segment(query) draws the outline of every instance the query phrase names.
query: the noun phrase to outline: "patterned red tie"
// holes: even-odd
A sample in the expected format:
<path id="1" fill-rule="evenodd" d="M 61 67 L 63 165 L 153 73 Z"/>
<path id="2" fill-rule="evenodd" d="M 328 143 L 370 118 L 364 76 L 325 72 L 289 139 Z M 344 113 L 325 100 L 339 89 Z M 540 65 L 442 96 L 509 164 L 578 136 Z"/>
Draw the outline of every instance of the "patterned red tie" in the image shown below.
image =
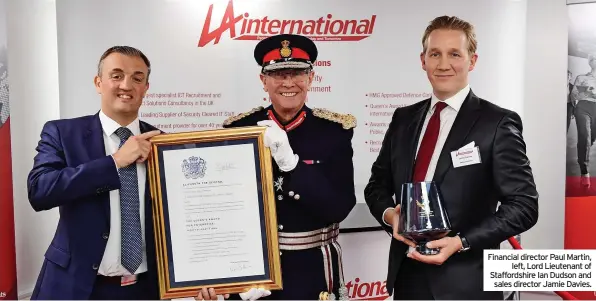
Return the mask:
<path id="1" fill-rule="evenodd" d="M 433 154 L 440 130 L 440 112 L 448 105 L 441 101 L 435 104 L 435 110 L 429 121 L 422 141 L 419 148 L 417 157 L 415 162 L 415 166 L 413 178 L 413 182 L 421 182 L 425 181 L 426 174 Z"/>

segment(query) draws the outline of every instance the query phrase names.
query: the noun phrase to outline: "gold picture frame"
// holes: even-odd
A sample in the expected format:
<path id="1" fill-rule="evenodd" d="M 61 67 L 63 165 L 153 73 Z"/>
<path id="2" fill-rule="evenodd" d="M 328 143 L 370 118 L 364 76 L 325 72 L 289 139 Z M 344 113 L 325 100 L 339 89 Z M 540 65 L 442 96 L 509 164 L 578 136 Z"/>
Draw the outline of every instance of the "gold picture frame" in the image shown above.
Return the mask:
<path id="1" fill-rule="evenodd" d="M 214 288 L 217 295 L 244 292 L 254 287 L 259 287 L 271 290 L 277 290 L 282 289 L 282 284 L 275 201 L 273 186 L 272 160 L 269 148 L 265 146 L 264 139 L 265 127 L 255 126 L 249 127 L 209 130 L 204 131 L 162 134 L 151 138 L 151 152 L 148 162 L 148 172 L 152 203 L 160 298 L 167 299 L 197 296 L 200 289 L 205 288 Z M 261 238 L 263 249 L 263 274 L 239 277 L 228 277 L 212 279 L 196 279 L 192 281 L 176 281 L 171 239 L 169 212 L 165 174 L 165 169 L 163 151 L 197 149 L 198 154 L 203 147 L 223 147 L 240 144 L 251 144 L 254 151 L 255 165 L 255 175 L 258 191 Z M 193 160 L 193 167 L 185 169 L 196 173 L 198 164 Z M 179 164 L 170 168 L 180 168 Z"/>

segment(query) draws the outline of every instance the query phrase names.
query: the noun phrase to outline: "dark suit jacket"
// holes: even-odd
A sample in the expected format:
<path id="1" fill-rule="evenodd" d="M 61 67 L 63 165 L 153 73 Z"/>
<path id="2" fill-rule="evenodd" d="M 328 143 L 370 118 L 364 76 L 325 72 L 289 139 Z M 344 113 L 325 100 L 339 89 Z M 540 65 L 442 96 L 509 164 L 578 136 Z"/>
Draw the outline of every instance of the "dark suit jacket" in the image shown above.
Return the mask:
<path id="1" fill-rule="evenodd" d="M 31 172 L 28 177 L 28 194 L 30 203 L 34 210 L 41 211 L 59 207 L 60 217 L 55 235 L 45 254 L 45 258 L 37 281 L 31 299 L 88 299 L 92 291 L 95 280 L 105 249 L 110 231 L 110 210 L 109 191 L 120 188 L 119 176 L 112 157 L 105 154 L 102 128 L 98 114 L 90 116 L 48 122 L 44 125 Z M 158 290 L 151 200 L 147 182 L 145 205 L 145 230 L 149 278 L 155 282 L 155 296 L 158 297 Z M 141 133 L 157 129 L 142 121 L 140 125 Z"/>
<path id="2" fill-rule="evenodd" d="M 451 237 L 461 232 L 468 240 L 472 248 L 466 252 L 455 254 L 440 266 L 430 265 L 425 266 L 433 294 L 438 299 L 502 299 L 501 292 L 483 292 L 483 249 L 499 249 L 501 241 L 530 229 L 537 222 L 538 214 L 538 194 L 534 183 L 529 161 L 525 152 L 525 143 L 522 136 L 522 123 L 518 114 L 495 105 L 475 96 L 471 90 L 463 103 L 441 152 L 434 177 L 443 195 L 446 209 L 452 225 Z M 371 212 L 387 232 L 392 233 L 392 229 L 384 224 L 382 214 L 386 208 L 397 206 L 391 197 L 395 194 L 398 203 L 402 184 L 412 180 L 417 143 L 431 100 L 427 99 L 418 103 L 396 110 L 385 136 L 379 155 L 372 167 L 372 174 L 365 190 L 365 199 Z M 394 239 L 391 241 L 387 282 L 388 293 L 392 293 L 398 270 L 407 250 L 407 245 Z M 474 141 L 480 152 L 482 163 L 454 168 L 450 153 Z M 502 203 L 496 212 L 498 202 Z"/>

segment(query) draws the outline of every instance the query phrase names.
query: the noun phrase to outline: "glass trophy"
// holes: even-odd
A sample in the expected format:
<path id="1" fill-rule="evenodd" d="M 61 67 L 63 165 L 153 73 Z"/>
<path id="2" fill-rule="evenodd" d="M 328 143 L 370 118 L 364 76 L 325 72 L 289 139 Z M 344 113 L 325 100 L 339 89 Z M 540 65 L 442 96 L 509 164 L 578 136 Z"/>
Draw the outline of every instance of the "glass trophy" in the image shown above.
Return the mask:
<path id="1" fill-rule="evenodd" d="M 421 255 L 434 255 L 439 253 L 439 249 L 435 249 L 426 247 L 426 243 L 430 241 L 439 239 L 445 236 L 451 231 L 451 227 L 447 213 L 442 202 L 442 196 L 435 182 L 419 182 L 415 183 L 406 183 L 402 185 L 401 200 L 401 211 L 399 219 L 399 234 L 413 241 L 417 244 L 416 249 Z"/>

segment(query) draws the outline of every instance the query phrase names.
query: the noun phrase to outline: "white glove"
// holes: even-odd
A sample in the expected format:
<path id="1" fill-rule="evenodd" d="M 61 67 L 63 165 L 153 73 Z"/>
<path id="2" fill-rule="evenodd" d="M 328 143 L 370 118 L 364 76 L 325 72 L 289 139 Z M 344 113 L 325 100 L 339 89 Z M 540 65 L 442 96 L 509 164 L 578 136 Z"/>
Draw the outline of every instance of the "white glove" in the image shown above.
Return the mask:
<path id="1" fill-rule="evenodd" d="M 263 120 L 256 123 L 260 126 L 266 126 L 267 128 L 265 134 L 265 146 L 270 148 L 273 158 L 281 170 L 285 172 L 291 171 L 297 166 L 299 158 L 293 151 L 290 145 L 286 132 L 281 129 L 273 120 Z"/>
<path id="2" fill-rule="evenodd" d="M 243 301 L 244 300 L 257 300 L 257 299 L 271 295 L 271 291 L 260 288 L 256 289 L 257 288 L 251 288 L 250 290 L 244 293 L 239 294 Z"/>

